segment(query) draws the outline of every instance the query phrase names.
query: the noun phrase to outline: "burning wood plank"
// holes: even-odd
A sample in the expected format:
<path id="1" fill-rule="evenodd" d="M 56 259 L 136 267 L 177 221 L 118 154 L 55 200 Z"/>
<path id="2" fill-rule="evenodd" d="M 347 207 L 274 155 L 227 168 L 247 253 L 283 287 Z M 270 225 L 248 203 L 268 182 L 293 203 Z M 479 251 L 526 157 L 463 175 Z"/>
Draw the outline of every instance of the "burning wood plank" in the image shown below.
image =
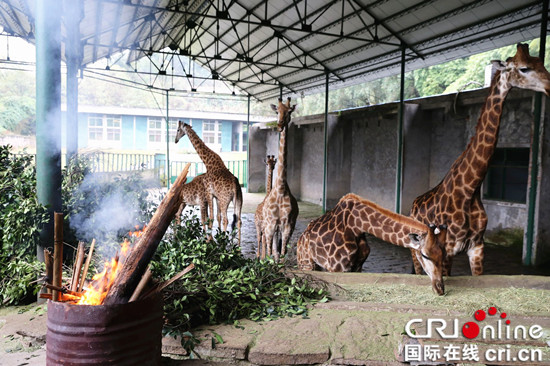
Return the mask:
<path id="1" fill-rule="evenodd" d="M 127 303 L 138 285 L 139 281 L 143 276 L 162 238 L 174 217 L 181 203 L 181 192 L 185 182 L 190 163 L 188 163 L 173 185 L 168 193 L 162 201 L 146 229 L 126 259 L 103 303 L 106 305 L 114 304 Z"/>
<path id="2" fill-rule="evenodd" d="M 80 241 L 78 245 L 77 251 L 76 258 L 73 269 L 73 273 L 71 281 L 71 290 L 73 291 L 77 291 L 80 277 L 80 274 L 84 260 L 85 252 L 85 247 L 84 242 Z"/>
<path id="3" fill-rule="evenodd" d="M 61 287 L 62 281 L 62 272 L 63 250 L 63 214 L 58 212 L 54 212 L 54 257 L 53 264 L 52 285 L 59 287 Z M 52 293 L 52 299 L 59 302 L 60 294 L 56 289 Z"/>
<path id="4" fill-rule="evenodd" d="M 92 257 L 96 240 L 94 239 L 93 238 L 86 260 L 80 282 L 77 291 L 80 292 L 82 291 L 84 285 Z"/>

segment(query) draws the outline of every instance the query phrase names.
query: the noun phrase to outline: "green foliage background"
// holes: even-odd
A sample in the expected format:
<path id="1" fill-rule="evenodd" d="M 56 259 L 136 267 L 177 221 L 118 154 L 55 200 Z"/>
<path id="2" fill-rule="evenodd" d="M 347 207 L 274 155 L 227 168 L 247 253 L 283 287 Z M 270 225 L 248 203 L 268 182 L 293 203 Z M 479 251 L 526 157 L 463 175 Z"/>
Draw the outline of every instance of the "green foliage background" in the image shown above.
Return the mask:
<path id="1" fill-rule="evenodd" d="M 0 239 L 1 243 L 0 258 L 0 305 L 15 304 L 34 294 L 35 286 L 31 286 L 31 282 L 35 281 L 42 267 L 36 260 L 36 249 L 39 238 L 39 229 L 48 219 L 46 208 L 38 203 L 36 195 L 36 175 L 32 155 L 17 155 L 11 154 L 11 146 L 0 146 Z"/>

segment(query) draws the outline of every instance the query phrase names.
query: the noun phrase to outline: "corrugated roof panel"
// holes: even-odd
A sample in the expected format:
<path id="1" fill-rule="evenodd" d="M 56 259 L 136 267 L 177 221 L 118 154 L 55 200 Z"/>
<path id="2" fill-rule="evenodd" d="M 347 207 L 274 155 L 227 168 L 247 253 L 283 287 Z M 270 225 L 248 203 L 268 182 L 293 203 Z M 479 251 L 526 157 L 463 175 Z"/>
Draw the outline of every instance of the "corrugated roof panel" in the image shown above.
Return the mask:
<path id="1" fill-rule="evenodd" d="M 129 62 L 144 55 L 147 50 L 171 52 L 167 47 L 171 45 L 176 55 L 185 48 L 190 49 L 197 62 L 209 69 L 215 69 L 224 80 L 259 98 L 270 98 L 279 95 L 278 82 L 291 92 L 312 92 L 323 88 L 326 67 L 334 88 L 370 80 L 398 72 L 401 42 L 407 47 L 408 70 L 438 63 L 512 43 L 538 37 L 541 14 L 541 2 L 537 0 L 389 0 L 382 1 L 358 0 L 344 3 L 344 15 L 342 19 L 342 1 L 308 1 L 306 10 L 304 1 L 284 0 L 266 2 L 262 0 L 242 0 L 230 4 L 229 8 L 216 9 L 218 2 L 202 0 L 191 0 L 176 7 L 171 0 L 134 0 L 129 3 L 122 0 L 82 0 L 84 16 L 80 24 L 81 36 L 83 43 L 83 66 L 114 53 L 137 48 L 129 53 Z M 5 0 L 0 3 L 0 23 L 5 29 L 26 38 L 32 29 L 33 9 L 34 0 Z M 207 89 L 212 89 L 213 83 L 209 80 L 201 84 Z M 216 40 L 219 23 L 220 41 Z M 221 54 L 222 59 L 215 59 L 217 53 Z"/>

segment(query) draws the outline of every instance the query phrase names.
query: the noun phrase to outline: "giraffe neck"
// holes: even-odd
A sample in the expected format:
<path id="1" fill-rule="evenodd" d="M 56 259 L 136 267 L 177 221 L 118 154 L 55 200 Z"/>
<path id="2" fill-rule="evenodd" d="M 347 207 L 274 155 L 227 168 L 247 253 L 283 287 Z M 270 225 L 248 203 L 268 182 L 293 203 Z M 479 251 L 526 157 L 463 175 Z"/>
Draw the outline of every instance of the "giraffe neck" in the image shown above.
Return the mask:
<path id="1" fill-rule="evenodd" d="M 207 171 L 211 171 L 219 169 L 222 167 L 225 168 L 223 161 L 220 156 L 210 149 L 198 136 L 193 129 L 186 125 L 185 132 L 190 140 L 190 141 L 206 167 Z"/>
<path id="2" fill-rule="evenodd" d="M 278 156 L 278 168 L 276 178 L 274 185 L 277 189 L 283 189 L 286 185 L 287 172 L 286 171 L 287 168 L 286 161 L 287 150 L 286 141 L 287 128 L 286 125 L 280 133 L 279 147 Z"/>
<path id="3" fill-rule="evenodd" d="M 268 168 L 267 183 L 266 196 L 267 194 L 268 196 L 272 189 L 272 181 L 274 165 L 269 165 Z"/>
<path id="4" fill-rule="evenodd" d="M 354 194 L 349 194 L 341 200 L 347 207 L 350 212 L 350 215 L 347 221 L 347 226 L 353 230 L 357 235 L 361 233 L 368 233 L 380 239 L 398 246 L 405 246 L 405 244 L 410 242 L 409 234 L 414 233 L 423 233 L 429 230 L 427 226 L 409 217 L 392 212 Z"/>
<path id="5" fill-rule="evenodd" d="M 463 189 L 465 193 L 472 195 L 482 182 L 487 172 L 490 160 L 494 152 L 498 139 L 498 135 L 504 101 L 511 87 L 508 82 L 508 75 L 497 71 L 492 81 L 489 94 L 482 109 L 476 128 L 475 134 L 471 139 L 466 149 L 458 159 L 454 163 L 444 181 L 448 184 L 453 184 L 455 188 Z M 459 185 L 455 179 L 458 175 L 462 175 L 462 179 L 459 179 Z"/>

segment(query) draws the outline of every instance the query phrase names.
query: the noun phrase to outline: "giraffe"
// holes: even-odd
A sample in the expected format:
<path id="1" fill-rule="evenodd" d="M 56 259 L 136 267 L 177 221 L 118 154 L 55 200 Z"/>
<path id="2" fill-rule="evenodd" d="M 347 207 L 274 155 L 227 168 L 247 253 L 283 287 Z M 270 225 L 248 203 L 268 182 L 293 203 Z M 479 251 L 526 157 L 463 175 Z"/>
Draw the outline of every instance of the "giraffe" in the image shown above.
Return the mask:
<path id="1" fill-rule="evenodd" d="M 395 245 L 418 250 L 426 260 L 423 265 L 431 280 L 433 290 L 440 295 L 444 295 L 444 285 L 442 275 L 442 266 L 445 253 L 439 242 L 445 234 L 445 227 L 428 226 L 409 217 L 392 212 L 353 193 L 349 193 L 340 199 L 334 208 L 311 222 L 299 239 L 297 245 L 297 259 L 299 269 L 304 270 L 324 269 L 330 272 L 360 272 L 364 263 L 370 252 L 366 237 L 367 233 Z"/>
<path id="2" fill-rule="evenodd" d="M 220 156 L 210 149 L 198 136 L 191 126 L 179 120 L 175 141 L 176 144 L 184 135 L 188 136 L 196 151 L 205 165 L 207 170 L 204 176 L 204 182 L 207 192 L 207 201 L 209 209 L 210 226 L 212 225 L 213 217 L 213 197 L 217 198 L 218 209 L 217 216 L 218 222 L 223 231 L 227 230 L 228 221 L 227 216 L 227 210 L 229 205 L 233 200 L 234 206 L 234 216 L 233 227 L 236 224 L 238 231 L 238 241 L 240 244 L 241 236 L 241 221 L 242 193 L 239 181 L 227 168 Z"/>
<path id="3" fill-rule="evenodd" d="M 196 205 L 200 206 L 201 222 L 206 230 L 207 223 L 208 209 L 213 209 L 208 207 L 208 196 L 205 184 L 205 175 L 203 174 L 195 177 L 191 182 L 187 183 L 183 186 L 181 194 L 182 198 L 182 202 L 176 214 L 176 222 L 180 225 L 182 211 L 185 209 L 186 205 Z"/>
<path id="4" fill-rule="evenodd" d="M 290 106 L 291 98 L 288 98 L 285 105 L 280 97 L 279 102 L 277 106 L 271 105 L 272 109 L 278 114 L 278 121 L 277 125 L 280 134 L 278 156 L 279 165 L 275 181 L 270 194 L 265 197 L 262 213 L 264 221 L 262 237 L 262 246 L 268 250 L 268 255 L 273 254 L 274 260 L 279 261 L 278 240 L 273 240 L 277 231 L 280 233 L 282 245 L 280 255 L 284 257 L 287 245 L 294 229 L 299 211 L 298 205 L 289 188 L 286 177 L 287 161 L 287 133 L 292 113 L 295 109 L 296 105 Z M 269 249 L 272 244 L 272 250 Z"/>
<path id="5" fill-rule="evenodd" d="M 268 155 L 264 162 L 266 165 L 268 170 L 267 179 L 266 197 L 264 197 L 264 200 L 259 204 L 255 213 L 255 223 L 257 234 L 258 247 L 257 250 L 257 257 L 265 258 L 266 247 L 261 248 L 261 237 L 263 232 L 262 227 L 264 222 L 263 217 L 263 208 L 265 199 L 271 191 L 272 187 L 272 177 L 274 168 L 277 161 L 274 155 Z"/>
<path id="6" fill-rule="evenodd" d="M 455 161 L 440 183 L 432 189 L 414 200 L 410 214 L 415 219 L 424 223 L 435 222 L 448 225 L 445 244 L 446 258 L 444 265 L 444 275 L 450 275 L 453 257 L 462 251 L 467 251 L 472 275 L 481 275 L 483 271 L 484 243 L 483 238 L 488 219 L 481 200 L 480 187 L 488 169 L 489 162 L 496 147 L 501 116 L 505 99 L 511 88 L 515 87 L 543 92 L 550 96 L 550 75 L 539 58 L 530 56 L 527 44 L 518 44 L 516 55 L 504 61 L 491 61 L 497 70 L 490 85 L 490 92 L 483 107 L 476 127 L 476 131 L 465 150 Z M 415 271 L 419 275 L 423 259 L 419 251 L 412 249 L 412 255 Z"/>

